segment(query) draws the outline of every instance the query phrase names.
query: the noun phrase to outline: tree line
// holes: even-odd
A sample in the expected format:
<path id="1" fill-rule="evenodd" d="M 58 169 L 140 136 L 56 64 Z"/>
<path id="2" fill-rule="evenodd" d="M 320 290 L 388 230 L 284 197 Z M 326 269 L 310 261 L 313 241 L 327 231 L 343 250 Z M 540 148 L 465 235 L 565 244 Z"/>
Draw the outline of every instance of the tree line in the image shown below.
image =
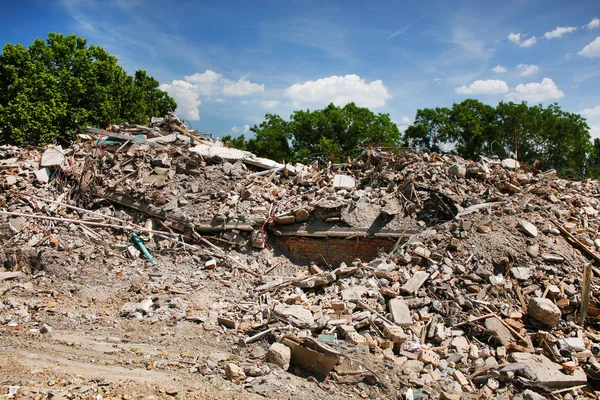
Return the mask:
<path id="1" fill-rule="evenodd" d="M 331 104 L 321 110 L 305 110 L 294 111 L 288 121 L 275 114 L 267 114 L 264 121 L 249 130 L 256 135 L 248 139 L 243 135 L 233 139 L 230 135 L 223 137 L 223 141 L 236 148 L 250 151 L 260 156 L 278 160 L 309 162 L 317 159 L 337 161 L 345 160 L 349 155 L 357 155 L 360 148 L 366 146 L 398 146 L 401 142 L 401 136 L 397 126 L 390 118 L 388 114 L 375 114 L 367 108 L 357 107 L 353 102 L 341 107 Z"/>
<path id="2" fill-rule="evenodd" d="M 26 48 L 19 44 L 5 44 L 0 55 L 0 142 L 18 145 L 41 145 L 52 142 L 68 143 L 73 140 L 76 134 L 84 131 L 86 125 L 105 127 L 112 123 L 128 122 L 146 124 L 151 116 L 162 116 L 178 107 L 175 102 L 166 92 L 158 90 L 159 82 L 140 69 L 132 77 L 118 64 L 117 59 L 98 46 L 88 45 L 86 40 L 78 36 L 49 33 L 47 40 L 37 39 Z"/>
<path id="3" fill-rule="evenodd" d="M 544 169 L 555 168 L 561 176 L 573 178 L 600 177 L 600 140 L 596 138 L 592 144 L 586 119 L 578 114 L 563 111 L 557 103 L 546 106 L 501 101 L 495 108 L 473 99 L 468 99 L 448 107 L 418 109 L 414 122 L 401 134 L 396 124 L 392 122 L 388 114 L 375 114 L 352 103 L 340 108 L 332 104 L 321 110 L 294 111 L 287 121 L 276 115 L 267 114 L 264 121 L 250 129 L 255 136 L 247 139 L 242 135 L 236 138 L 227 135 L 222 139 L 233 147 L 250 151 L 258 155 L 280 161 L 303 162 L 319 159 L 341 162 L 356 154 L 361 147 L 375 146 L 392 147 L 410 147 L 429 152 L 456 154 L 464 158 L 476 160 L 481 156 L 502 158 L 513 157 L 528 165 L 539 165 Z"/>
<path id="4" fill-rule="evenodd" d="M 279 161 L 306 162 L 317 160 L 343 162 L 370 146 L 391 148 L 410 147 L 430 152 L 450 153 L 474 160 L 481 156 L 504 158 L 513 157 L 528 165 L 541 165 L 542 169 L 555 168 L 561 176 L 575 178 L 600 177 L 600 139 L 592 141 L 586 120 L 580 115 L 563 111 L 557 103 L 546 106 L 501 101 L 495 108 L 473 99 L 467 99 L 450 107 L 424 108 L 417 111 L 414 123 L 401 133 L 388 114 L 377 114 L 352 102 L 342 107 L 331 104 L 320 110 L 295 110 L 288 120 L 274 114 L 266 114 L 264 121 L 250 128 L 252 138 L 224 136 L 223 140 L 231 146 Z M 88 125 L 104 127 L 112 123 L 128 122 L 146 124 L 151 116 L 163 116 L 177 108 L 175 101 L 165 92 L 159 89 L 159 82 L 140 69 L 131 76 L 118 64 L 117 59 L 98 46 L 88 45 L 86 40 L 78 36 L 49 33 L 47 40 L 36 39 L 30 46 L 6 44 L 0 54 L 0 144 L 31 145 L 36 146 L 54 142 L 70 143 Z"/>

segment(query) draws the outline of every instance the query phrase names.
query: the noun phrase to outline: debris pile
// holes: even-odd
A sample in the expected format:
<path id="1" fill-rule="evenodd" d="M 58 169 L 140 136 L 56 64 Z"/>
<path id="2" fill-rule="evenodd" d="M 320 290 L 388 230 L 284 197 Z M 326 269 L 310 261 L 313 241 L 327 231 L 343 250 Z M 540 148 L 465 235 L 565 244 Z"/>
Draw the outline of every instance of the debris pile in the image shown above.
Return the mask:
<path id="1" fill-rule="evenodd" d="M 274 397 L 282 376 L 311 377 L 315 389 L 342 397 L 439 398 L 555 398 L 594 397 L 594 385 L 600 377 L 600 336 L 597 332 L 600 247 L 600 185 L 595 181 L 570 181 L 557 178 L 555 170 L 541 172 L 510 159 L 469 161 L 450 155 L 427 154 L 408 149 L 366 149 L 359 157 L 344 164 L 285 164 L 226 147 L 217 140 L 189 129 L 174 114 L 153 119 L 150 126 L 122 124 L 103 129 L 88 128 L 69 149 L 51 145 L 42 151 L 0 145 L 0 234 L 1 290 L 0 321 L 7 335 L 53 336 L 87 326 L 109 333 L 127 326 L 149 332 L 155 324 L 174 330 L 159 337 L 172 337 L 180 346 L 200 340 L 209 348 L 190 360 L 155 354 L 143 357 L 144 368 L 198 373 L 215 381 L 224 377 L 247 392 Z M 210 358 L 213 348 L 236 355 Z M 115 364 L 142 362 L 124 359 L 124 347 Z M 290 387 L 287 394 L 303 392 Z M 149 343 L 162 343 L 156 336 Z"/>

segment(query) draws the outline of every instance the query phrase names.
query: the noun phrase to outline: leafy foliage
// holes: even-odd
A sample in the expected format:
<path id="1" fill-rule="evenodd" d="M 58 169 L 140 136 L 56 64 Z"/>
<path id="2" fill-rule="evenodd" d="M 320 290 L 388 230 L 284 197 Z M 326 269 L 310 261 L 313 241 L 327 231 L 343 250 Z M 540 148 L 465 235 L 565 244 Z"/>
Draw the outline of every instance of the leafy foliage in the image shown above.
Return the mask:
<path id="1" fill-rule="evenodd" d="M 577 114 L 565 112 L 555 103 L 545 108 L 541 105 L 530 106 L 525 103 L 501 102 L 494 108 L 472 99 L 468 99 L 449 108 L 423 109 L 417 111 L 415 123 L 404 132 L 404 139 L 407 144 L 431 152 L 451 152 L 470 159 L 475 159 L 482 155 L 504 158 L 510 156 L 517 157 L 521 161 L 531 165 L 539 159 L 545 168 L 554 168 L 563 176 L 580 177 L 588 173 L 590 153 L 592 149 L 588 127 L 584 118 Z"/>
<path id="2" fill-rule="evenodd" d="M 68 142 L 87 125 L 100 126 L 126 121 L 133 123 L 147 123 L 150 116 L 162 116 L 176 108 L 176 103 L 167 93 L 158 89 L 158 82 L 141 70 L 136 71 L 134 78 L 119 66 L 115 57 L 108 54 L 103 48 L 92 45 L 87 46 L 87 41 L 79 36 L 49 33 L 47 41 L 36 39 L 27 49 L 21 45 L 6 44 L 0 56 L 0 141 L 20 145 L 28 144 L 37 145 L 55 141 Z"/>
<path id="3" fill-rule="evenodd" d="M 391 120 L 388 114 L 375 114 L 366 108 L 357 107 L 354 103 L 350 103 L 343 107 L 339 107 L 331 104 L 321 110 L 296 111 L 291 114 L 290 121 L 286 121 L 277 115 L 267 114 L 264 121 L 250 129 L 256 136 L 247 140 L 243 136 L 233 139 L 229 136 L 222 139 L 230 142 L 231 146 L 250 151 L 258 155 L 276 160 L 297 161 L 311 161 L 318 158 L 334 161 L 343 161 L 360 147 L 367 146 L 396 146 L 400 144 L 401 136 L 397 127 Z"/>

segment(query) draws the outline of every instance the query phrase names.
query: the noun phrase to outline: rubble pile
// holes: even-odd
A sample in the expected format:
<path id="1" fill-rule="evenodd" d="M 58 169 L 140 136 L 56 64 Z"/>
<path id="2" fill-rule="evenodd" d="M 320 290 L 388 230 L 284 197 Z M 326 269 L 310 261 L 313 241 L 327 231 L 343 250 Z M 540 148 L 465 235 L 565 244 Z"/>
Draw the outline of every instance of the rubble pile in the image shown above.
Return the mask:
<path id="1" fill-rule="evenodd" d="M 598 317 L 600 186 L 597 181 L 570 181 L 557 178 L 555 171 L 537 171 L 510 159 L 469 161 L 450 155 L 428 154 L 408 149 L 366 149 L 358 158 L 342 164 L 285 164 L 226 147 L 217 140 L 189 129 L 175 115 L 153 119 L 150 126 L 119 124 L 104 130 L 89 127 L 69 149 L 51 145 L 41 151 L 0 145 L 0 235 L 1 289 L 0 322 L 4 335 L 48 336 L 88 326 L 110 333 L 117 329 L 148 330 L 158 324 L 171 332 L 148 339 L 153 344 L 182 335 L 179 344 L 212 338 L 201 344 L 236 355 L 210 358 L 210 349 L 187 362 L 164 355 L 144 356 L 144 368 L 200 374 L 214 384 L 224 378 L 245 391 L 269 397 L 284 396 L 280 376 L 317 381 L 313 389 L 286 388 L 288 395 L 397 398 L 594 398 L 595 380 L 600 379 Z M 331 264 L 324 256 L 317 262 L 290 261 L 278 246 L 278 237 L 340 240 L 357 242 L 380 235 L 392 240 L 392 247 L 380 248 L 378 257 Z M 138 365 L 124 349 L 115 364 Z M 75 298 L 72 311 L 59 310 Z M 189 337 L 185 331 L 202 328 Z"/>

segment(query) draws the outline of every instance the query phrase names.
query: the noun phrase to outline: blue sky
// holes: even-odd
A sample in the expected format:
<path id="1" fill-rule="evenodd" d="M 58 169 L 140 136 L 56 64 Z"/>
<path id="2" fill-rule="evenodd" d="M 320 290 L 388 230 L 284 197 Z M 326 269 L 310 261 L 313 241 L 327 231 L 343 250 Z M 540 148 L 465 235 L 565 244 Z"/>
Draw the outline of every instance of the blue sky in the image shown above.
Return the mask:
<path id="1" fill-rule="evenodd" d="M 467 98 L 476 98 L 493 106 L 502 100 L 527 101 L 533 104 L 558 102 L 564 110 L 581 113 L 587 117 L 594 137 L 600 137 L 600 7 L 599 1 L 429 1 L 413 2 L 391 1 L 221 1 L 215 2 L 116 0 L 4 1 L 0 22 L 0 42 L 29 44 L 37 37 L 46 38 L 48 32 L 75 33 L 88 39 L 88 43 L 99 45 L 118 58 L 121 65 L 132 74 L 137 69 L 147 69 L 179 103 L 178 115 L 190 121 L 195 129 L 221 135 L 231 133 L 237 135 L 263 120 L 265 113 L 276 113 L 287 119 L 293 110 L 322 108 L 330 102 L 340 105 L 353 101 L 376 112 L 389 113 L 402 129 L 412 121 L 418 108 L 448 106 Z"/>

